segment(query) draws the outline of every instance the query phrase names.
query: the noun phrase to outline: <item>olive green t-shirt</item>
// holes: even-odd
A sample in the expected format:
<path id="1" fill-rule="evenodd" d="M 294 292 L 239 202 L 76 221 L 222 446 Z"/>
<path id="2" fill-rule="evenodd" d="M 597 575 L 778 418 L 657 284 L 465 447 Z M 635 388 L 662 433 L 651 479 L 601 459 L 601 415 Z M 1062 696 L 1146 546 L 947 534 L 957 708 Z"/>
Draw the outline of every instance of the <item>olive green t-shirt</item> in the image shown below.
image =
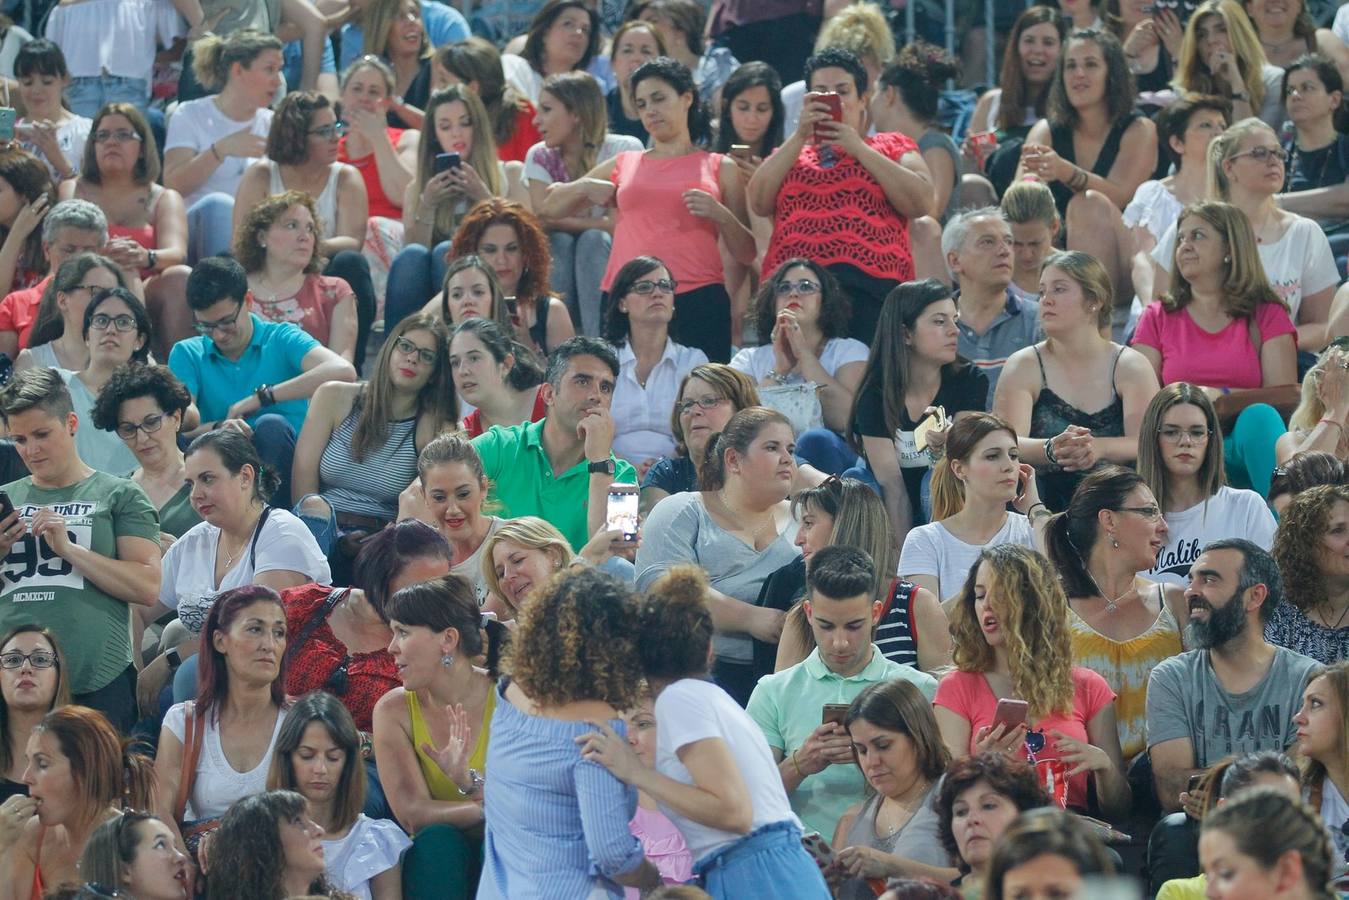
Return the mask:
<path id="1" fill-rule="evenodd" d="M 202 520 L 190 501 L 190 487 L 185 484 L 159 509 L 160 529 L 165 533 L 180 537 Z"/>
<path id="2" fill-rule="evenodd" d="M 131 664 L 131 609 L 127 603 L 109 596 L 86 579 L 46 543 L 29 533 L 15 543 L 0 565 L 0 634 L 20 624 L 36 623 L 51 629 L 61 644 L 72 694 L 86 694 L 106 686 Z M 140 537 L 159 543 L 159 516 L 141 487 L 126 479 L 97 471 L 76 484 L 54 490 L 35 487 L 30 476 L 3 486 L 22 517 L 28 522 L 45 506 L 64 516 L 71 541 L 105 557 L 117 558 L 117 537 Z"/>

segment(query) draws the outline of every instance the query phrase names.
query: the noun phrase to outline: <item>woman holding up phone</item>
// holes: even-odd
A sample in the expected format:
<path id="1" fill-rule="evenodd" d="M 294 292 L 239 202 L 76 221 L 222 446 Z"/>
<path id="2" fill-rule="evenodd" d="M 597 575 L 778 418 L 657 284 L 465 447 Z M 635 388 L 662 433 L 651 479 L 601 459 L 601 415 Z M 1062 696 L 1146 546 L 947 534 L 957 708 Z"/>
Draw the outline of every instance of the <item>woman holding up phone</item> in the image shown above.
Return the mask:
<path id="1" fill-rule="evenodd" d="M 1073 664 L 1066 598 L 1053 565 L 1037 551 L 1007 543 L 983 549 L 951 611 L 956 669 L 941 680 L 933 706 L 944 742 L 954 758 L 994 751 L 1034 761 L 1043 781 L 1066 782 L 1066 792 L 1055 792 L 1069 808 L 1087 811 L 1087 778 L 1094 779 L 1099 808 L 1108 816 L 1127 812 L 1132 800 L 1123 765 L 1115 719 L 1115 696 L 1100 674 Z M 1001 699 L 1020 702 L 1002 704 L 1003 713 L 997 712 Z"/>

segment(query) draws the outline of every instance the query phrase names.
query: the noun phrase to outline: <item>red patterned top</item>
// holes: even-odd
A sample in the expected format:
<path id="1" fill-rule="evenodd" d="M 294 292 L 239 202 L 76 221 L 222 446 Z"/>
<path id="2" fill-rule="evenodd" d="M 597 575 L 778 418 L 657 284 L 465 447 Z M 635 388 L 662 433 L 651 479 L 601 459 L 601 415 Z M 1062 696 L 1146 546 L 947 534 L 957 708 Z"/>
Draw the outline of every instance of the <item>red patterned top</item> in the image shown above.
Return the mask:
<path id="1" fill-rule="evenodd" d="M 873 277 L 901 281 L 914 280 L 914 268 L 906 218 L 898 213 L 890 203 L 878 181 L 853 157 L 834 147 L 838 162 L 830 169 L 819 165 L 820 146 L 807 144 L 786 177 L 777 196 L 772 237 L 763 263 L 763 277 L 768 278 L 785 259 L 803 256 L 821 265 L 848 264 Z M 918 151 L 915 141 L 899 133 L 884 133 L 865 138 L 866 144 L 896 162 L 906 153 Z"/>
<path id="2" fill-rule="evenodd" d="M 384 694 L 401 683 L 392 658 L 385 648 L 374 652 L 350 654 L 347 669 L 347 690 L 339 698 L 352 714 L 358 729 L 371 732 L 373 707 Z M 326 621 L 316 626 L 286 665 L 286 694 L 294 697 L 323 688 L 348 653 L 346 646 L 337 639 Z M 297 640 L 311 617 L 318 613 L 334 588 L 312 583 L 281 591 L 287 622 L 287 635 Z"/>

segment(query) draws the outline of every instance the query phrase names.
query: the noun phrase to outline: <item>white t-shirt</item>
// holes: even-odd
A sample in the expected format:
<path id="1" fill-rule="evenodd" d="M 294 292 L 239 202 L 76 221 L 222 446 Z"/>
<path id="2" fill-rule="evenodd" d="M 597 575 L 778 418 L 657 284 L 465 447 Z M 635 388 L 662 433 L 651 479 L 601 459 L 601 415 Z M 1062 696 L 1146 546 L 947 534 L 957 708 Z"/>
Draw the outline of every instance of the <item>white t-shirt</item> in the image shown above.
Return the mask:
<path id="1" fill-rule="evenodd" d="M 277 739 L 284 717 L 284 711 L 278 711 L 268 749 L 257 766 L 248 772 L 239 772 L 232 767 L 225 755 L 220 740 L 219 723 L 214 715 L 206 722 L 203 731 L 203 742 L 191 793 L 188 799 L 186 817 L 188 822 L 221 817 L 234 802 L 244 797 L 264 791 Z M 185 746 L 186 702 L 171 706 L 165 715 L 164 726 Z"/>
<path id="2" fill-rule="evenodd" d="M 1159 553 L 1156 565 L 1140 574 L 1149 580 L 1187 586 L 1190 568 L 1207 543 L 1226 538 L 1244 538 L 1267 550 L 1271 549 L 1276 529 L 1276 522 L 1264 500 L 1254 491 L 1223 486 L 1207 501 L 1178 512 L 1165 513 L 1165 519 L 1169 529 L 1167 544 Z"/>
<path id="3" fill-rule="evenodd" d="M 827 341 L 820 355 L 821 366 L 831 377 L 835 377 L 839 368 L 850 362 L 867 362 L 869 351 L 867 345 L 853 338 L 834 338 Z M 751 376 L 757 383 L 763 380 L 774 367 L 775 363 L 771 343 L 754 347 L 746 347 L 737 352 L 730 362 L 730 366 Z M 796 371 L 788 376 L 787 383 L 805 383 L 805 378 Z"/>
<path id="4" fill-rule="evenodd" d="M 273 117 L 272 109 L 258 109 L 251 120 L 240 121 L 229 118 L 217 107 L 214 95 L 189 101 L 180 105 L 169 119 L 164 152 L 179 148 L 189 148 L 195 153 L 206 151 L 213 143 L 244 129 L 265 139 L 268 135 Z M 246 168 L 260 157 L 243 157 L 227 156 L 209 177 L 192 193 L 184 197 L 185 205 L 189 208 L 208 193 L 220 192 L 234 196 Z"/>
<path id="5" fill-rule="evenodd" d="M 687 785 L 693 785 L 693 779 L 676 754 L 680 748 L 704 739 L 719 738 L 726 744 L 747 788 L 753 809 L 751 831 L 772 823 L 789 821 L 800 827 L 800 822 L 793 812 L 771 751 L 762 731 L 743 709 L 723 690 L 710 682 L 687 677 L 665 688 L 656 699 L 654 710 L 658 725 L 656 768 L 661 774 Z M 740 839 L 743 835 L 698 824 L 661 803 L 661 810 L 680 831 L 695 862 L 720 848 Z"/>
<path id="6" fill-rule="evenodd" d="M 336 887 L 352 894 L 359 900 L 373 900 L 369 884 L 371 879 L 399 864 L 401 855 L 411 844 L 411 840 L 395 822 L 385 819 L 374 820 L 360 813 L 356 821 L 342 839 L 322 841 L 327 879 Z"/>
<path id="7" fill-rule="evenodd" d="M 1155 241 L 1159 241 L 1170 226 L 1174 225 L 1184 206 L 1160 180 L 1149 180 L 1139 186 L 1133 198 L 1124 210 L 1123 223 L 1130 228 L 1141 225 L 1149 231 Z"/>
<path id="8" fill-rule="evenodd" d="M 311 581 L 325 585 L 332 583 L 330 567 L 309 528 L 297 517 L 283 509 L 271 508 L 253 547 L 245 547 L 217 587 L 214 583 L 215 561 L 221 530 L 205 520 L 192 527 L 177 540 L 164 555 L 159 600 L 170 609 L 175 609 L 181 622 L 192 634 L 199 634 L 217 595 L 223 591 L 252 584 L 256 575 L 275 570 L 298 571 Z"/>
<path id="9" fill-rule="evenodd" d="M 1339 282 L 1339 274 L 1327 237 L 1318 223 L 1311 219 L 1295 215 L 1293 222 L 1276 243 L 1258 245 L 1259 256 L 1272 287 L 1288 305 L 1291 317 L 1295 323 L 1303 296 L 1316 293 Z M 1173 222 L 1152 252 L 1152 257 L 1167 273 L 1172 271 L 1178 222 Z"/>
<path id="10" fill-rule="evenodd" d="M 986 546 L 1010 543 L 1034 548 L 1033 532 L 1027 517 L 1019 513 L 1009 512 L 1002 526 L 986 545 L 969 544 L 956 537 L 940 522 L 933 522 L 910 530 L 903 545 L 897 574 L 905 578 L 917 575 L 935 575 L 938 579 L 937 599 L 945 600 L 959 592 L 967 579 L 970 569 Z"/>

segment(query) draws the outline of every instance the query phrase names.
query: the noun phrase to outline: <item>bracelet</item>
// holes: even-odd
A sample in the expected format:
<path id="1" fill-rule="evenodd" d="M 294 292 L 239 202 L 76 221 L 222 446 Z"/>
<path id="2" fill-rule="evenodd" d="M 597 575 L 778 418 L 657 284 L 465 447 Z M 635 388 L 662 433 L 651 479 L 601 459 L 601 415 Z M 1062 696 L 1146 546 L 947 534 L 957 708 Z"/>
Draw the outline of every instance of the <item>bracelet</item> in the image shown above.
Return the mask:
<path id="1" fill-rule="evenodd" d="M 804 780 L 807 777 L 800 767 L 796 759 L 796 754 L 797 750 L 793 750 L 790 757 L 797 772 L 799 777 Z"/>
<path id="2" fill-rule="evenodd" d="M 1338 427 L 1342 435 L 1346 432 L 1346 428 L 1345 424 L 1328 417 L 1324 417 L 1319 420 L 1318 424 L 1326 423 L 1327 424 L 1331 424 Z"/>
<path id="3" fill-rule="evenodd" d="M 1027 519 L 1034 519 L 1034 513 L 1037 507 L 1042 507 L 1046 510 L 1046 514 L 1052 515 L 1052 513 L 1044 502 L 1040 501 L 1037 501 L 1030 506 L 1027 512 Z"/>
<path id="4" fill-rule="evenodd" d="M 1073 175 L 1069 179 L 1067 184 L 1070 190 L 1076 193 L 1080 192 L 1086 188 L 1089 176 L 1087 172 L 1080 167 L 1075 166 Z"/>
<path id="5" fill-rule="evenodd" d="M 219 153 L 214 143 L 212 143 L 209 148 L 212 154 L 216 159 L 218 163 L 223 163 L 223 157 Z"/>
<path id="6" fill-rule="evenodd" d="M 1057 466 L 1059 465 L 1055 455 L 1052 443 L 1052 439 L 1047 439 L 1044 443 L 1044 451 L 1046 458 L 1050 465 Z"/>

